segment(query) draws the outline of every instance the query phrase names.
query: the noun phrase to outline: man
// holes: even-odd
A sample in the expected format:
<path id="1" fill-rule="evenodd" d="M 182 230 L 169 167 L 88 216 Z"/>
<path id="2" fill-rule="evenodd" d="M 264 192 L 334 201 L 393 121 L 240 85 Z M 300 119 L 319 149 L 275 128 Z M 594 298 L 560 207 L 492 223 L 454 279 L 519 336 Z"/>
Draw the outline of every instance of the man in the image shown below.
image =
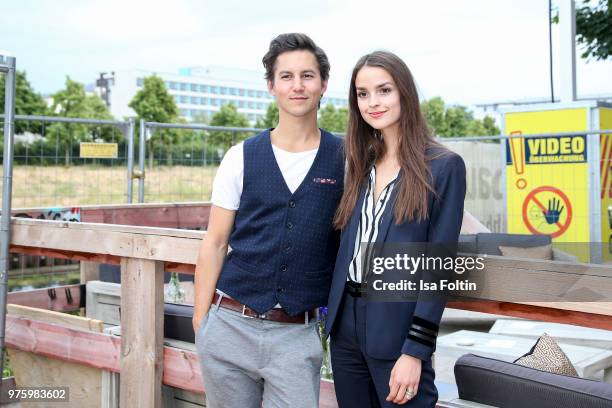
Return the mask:
<path id="1" fill-rule="evenodd" d="M 305 34 L 281 34 L 273 40 L 263 60 L 268 88 L 279 106 L 279 122 L 277 127 L 263 132 L 231 148 L 224 157 L 213 183 L 212 205 L 207 232 L 199 252 L 195 276 L 195 301 L 193 321 L 208 407 L 277 407 L 318 407 L 320 368 L 323 356 L 316 321 L 316 309 L 326 304 L 337 248 L 337 235 L 332 226 L 332 220 L 342 193 L 344 165 L 341 139 L 317 128 L 317 111 L 328 81 L 329 63 L 324 52 Z"/>

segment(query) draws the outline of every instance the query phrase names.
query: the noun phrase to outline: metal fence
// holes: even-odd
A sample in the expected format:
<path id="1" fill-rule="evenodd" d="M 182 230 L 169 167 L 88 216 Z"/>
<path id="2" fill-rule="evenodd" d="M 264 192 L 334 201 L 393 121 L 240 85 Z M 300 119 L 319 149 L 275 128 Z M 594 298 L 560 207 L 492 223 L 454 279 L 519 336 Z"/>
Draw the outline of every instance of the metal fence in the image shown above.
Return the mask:
<path id="1" fill-rule="evenodd" d="M 172 124 L 141 121 L 140 126 L 139 151 L 139 170 L 136 176 L 145 175 L 140 180 L 138 192 L 139 202 L 210 201 L 214 175 L 223 156 L 230 147 L 261 130 L 254 128 L 217 127 L 199 124 Z"/>
<path id="2" fill-rule="evenodd" d="M 15 136 L 13 167 L 13 191 L 12 200 L 14 208 L 39 208 L 77 206 L 91 204 L 108 204 L 132 202 L 132 183 L 134 128 L 133 121 L 120 121 L 73 118 L 17 115 L 15 122 L 21 132 Z M 116 148 L 116 155 L 111 154 L 112 158 L 97 158 L 81 154 L 81 142 L 106 143 Z"/>
<path id="3" fill-rule="evenodd" d="M 199 124 L 105 121 L 66 118 L 17 116 L 17 121 L 32 139 L 15 145 L 14 187 L 13 200 L 15 207 L 71 206 L 133 202 L 172 202 L 205 201 L 210 200 L 213 181 L 217 168 L 226 151 L 240 141 L 260 131 L 260 129 L 215 127 Z M 527 232 L 541 231 L 546 234 L 555 234 L 563 228 L 563 214 L 572 209 L 572 222 L 587 225 L 591 231 L 601 231 L 590 236 L 592 242 L 606 234 L 600 226 L 609 223 L 612 229 L 612 173 L 612 139 L 610 130 L 505 136 L 442 138 L 442 142 L 463 157 L 467 167 L 467 193 L 465 208 L 493 232 L 513 232 L 516 225 L 527 225 Z M 539 164 L 524 156 L 531 145 L 545 147 L 548 138 L 557 146 L 577 141 L 585 148 L 582 158 L 575 163 L 577 169 L 561 180 L 563 191 L 559 194 L 554 181 L 563 166 Z M 63 143 L 49 132 L 57 124 L 85 126 L 89 139 L 101 139 L 119 144 L 119 153 L 117 159 L 85 159 L 78 156 L 78 142 Z M 529 198 L 532 202 L 525 204 L 526 198 L 512 198 L 537 189 Z M 138 181 L 138 187 L 131 196 L 133 179 Z M 603 200 L 604 196 L 610 198 L 610 206 Z M 539 196 L 541 187 L 549 188 Z M 139 133 L 138 139 L 134 137 L 136 127 Z M 557 211 L 560 217 L 550 217 Z M 576 238 L 576 243 L 585 240 Z"/>

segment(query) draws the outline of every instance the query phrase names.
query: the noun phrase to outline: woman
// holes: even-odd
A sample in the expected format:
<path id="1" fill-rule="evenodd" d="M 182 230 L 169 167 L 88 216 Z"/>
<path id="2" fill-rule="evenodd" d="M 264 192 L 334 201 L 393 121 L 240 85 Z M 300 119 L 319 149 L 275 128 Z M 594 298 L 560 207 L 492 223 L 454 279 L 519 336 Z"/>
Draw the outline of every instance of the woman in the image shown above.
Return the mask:
<path id="1" fill-rule="evenodd" d="M 438 327 L 445 304 L 444 300 L 421 299 L 399 302 L 367 302 L 364 293 L 372 276 L 362 264 L 362 251 L 369 252 L 361 243 L 456 243 L 462 222 L 465 193 L 465 166 L 461 157 L 449 151 L 434 140 L 421 113 L 416 87 L 409 69 L 400 58 L 390 52 L 378 51 L 361 57 L 353 71 L 349 99 L 349 125 L 346 138 L 347 172 L 344 191 L 335 219 L 335 225 L 343 231 L 331 288 L 326 329 L 331 335 L 331 355 L 337 398 L 340 407 L 391 407 L 408 403 L 409 407 L 434 407 L 437 400 L 431 357 L 434 350 Z"/>

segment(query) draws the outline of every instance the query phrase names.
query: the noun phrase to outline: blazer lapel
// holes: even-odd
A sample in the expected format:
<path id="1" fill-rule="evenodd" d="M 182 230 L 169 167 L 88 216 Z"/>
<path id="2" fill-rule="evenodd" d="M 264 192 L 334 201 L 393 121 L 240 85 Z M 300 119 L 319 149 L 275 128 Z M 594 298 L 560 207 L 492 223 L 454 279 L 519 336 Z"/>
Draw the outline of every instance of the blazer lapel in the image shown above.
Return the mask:
<path id="1" fill-rule="evenodd" d="M 397 188 L 394 186 L 386 206 L 383 212 L 379 225 L 377 237 L 375 242 L 379 243 L 381 242 L 385 242 L 389 230 L 391 225 L 394 218 L 393 213 L 393 208 L 397 193 Z"/>

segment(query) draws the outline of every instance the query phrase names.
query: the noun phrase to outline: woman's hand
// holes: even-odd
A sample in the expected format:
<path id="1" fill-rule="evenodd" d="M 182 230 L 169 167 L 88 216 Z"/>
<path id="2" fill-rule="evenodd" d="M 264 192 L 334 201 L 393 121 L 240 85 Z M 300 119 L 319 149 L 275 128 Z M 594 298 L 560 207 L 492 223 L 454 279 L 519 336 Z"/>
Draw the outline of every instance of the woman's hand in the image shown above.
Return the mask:
<path id="1" fill-rule="evenodd" d="M 390 376 L 389 387 L 390 385 L 390 392 L 386 399 L 400 405 L 404 404 L 414 397 L 417 393 L 420 380 L 422 364 L 421 360 L 410 355 L 402 354 L 395 364 Z M 410 397 L 406 395 L 406 390 L 410 390 L 414 394 Z"/>

